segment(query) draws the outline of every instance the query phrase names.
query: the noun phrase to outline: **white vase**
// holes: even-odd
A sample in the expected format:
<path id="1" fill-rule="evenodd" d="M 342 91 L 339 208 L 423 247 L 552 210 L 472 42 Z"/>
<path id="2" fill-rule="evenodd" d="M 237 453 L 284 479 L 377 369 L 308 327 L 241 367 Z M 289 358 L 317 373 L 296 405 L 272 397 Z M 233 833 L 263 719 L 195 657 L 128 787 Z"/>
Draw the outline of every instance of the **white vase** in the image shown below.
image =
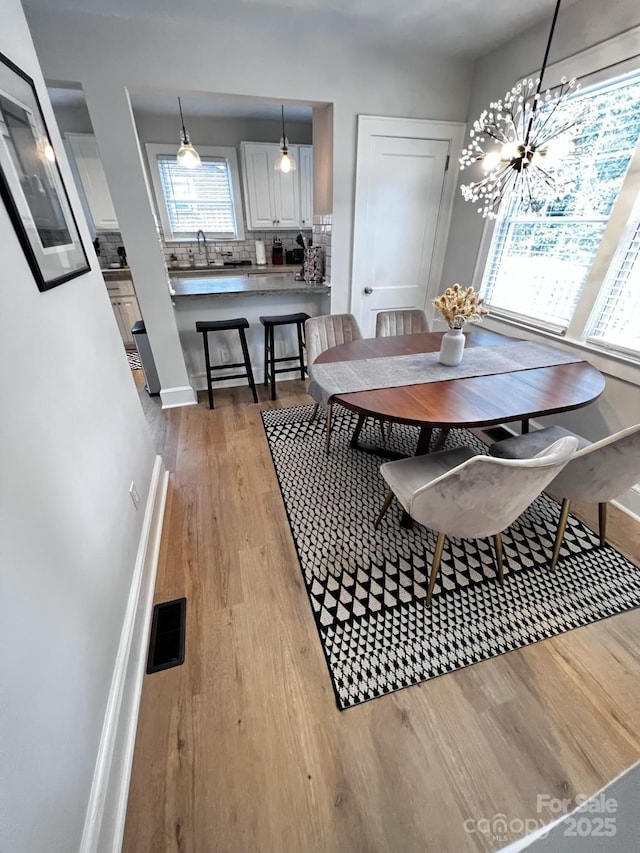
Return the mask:
<path id="1" fill-rule="evenodd" d="M 465 338 L 461 328 L 457 328 L 448 330 L 443 336 L 439 356 L 440 363 L 447 366 L 457 366 L 462 360 L 465 343 Z"/>

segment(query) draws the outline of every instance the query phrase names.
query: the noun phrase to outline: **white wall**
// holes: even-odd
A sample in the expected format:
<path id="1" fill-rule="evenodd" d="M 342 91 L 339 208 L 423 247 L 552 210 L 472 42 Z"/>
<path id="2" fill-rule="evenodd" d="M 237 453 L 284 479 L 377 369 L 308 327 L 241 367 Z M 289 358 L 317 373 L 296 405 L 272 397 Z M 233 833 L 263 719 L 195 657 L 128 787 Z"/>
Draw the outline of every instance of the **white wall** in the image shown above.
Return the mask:
<path id="1" fill-rule="evenodd" d="M 606 389 L 599 401 L 572 413 L 541 420 L 542 424 L 559 423 L 594 440 L 640 421 L 640 369 L 623 366 L 606 356 L 580 350 L 581 356 L 588 359 L 606 375 Z M 551 49 L 550 62 L 554 64 L 640 24 L 640 7 L 635 0 L 616 0 L 615 4 L 604 5 L 598 0 L 582 0 L 561 10 Z M 528 31 L 502 48 L 481 59 L 476 65 L 468 118 L 473 121 L 491 101 L 501 97 L 521 77 L 539 68 L 548 36 L 550 21 Z M 457 282 L 469 285 L 472 281 L 485 223 L 474 205 L 464 202 L 458 189 L 449 237 L 441 287 Z M 485 323 L 487 327 L 505 333 L 550 342 L 543 337 L 489 318 Z M 622 504 L 640 516 L 640 489 L 637 487 L 622 498 Z M 624 56 L 608 55 L 603 65 L 623 60 Z M 466 170 L 460 177 L 460 183 L 470 180 Z M 640 49 L 640 34 L 636 39 L 635 55 Z M 640 172 L 637 185 L 640 192 Z"/>
<path id="2" fill-rule="evenodd" d="M 325 216 L 332 215 L 333 209 L 333 110 L 331 106 L 314 108 L 313 113 L 314 167 L 313 185 L 314 189 L 313 210 L 315 215 Z"/>
<path id="3" fill-rule="evenodd" d="M 86 107 L 79 106 L 53 105 L 54 112 L 60 132 L 63 135 L 69 132 L 78 133 L 86 133 L 91 134 L 93 131 L 89 114 Z"/>
<path id="4" fill-rule="evenodd" d="M 0 203 L 0 326 L 0 385 L 3 394 L 0 421 L 0 576 L 2 611 L 0 622 L 0 733 L 0 850 L 12 853 L 72 853 L 79 846 L 105 712 L 155 456 L 102 279 L 91 246 L 19 0 L 0 0 L 0 50 L 34 78 L 93 270 L 46 293 L 39 293 L 4 207 Z M 131 479 L 136 481 L 142 499 L 137 513 L 127 493 Z"/>
<path id="5" fill-rule="evenodd" d="M 384 41 L 368 43 L 342 28 L 332 31 L 293 9 L 278 21 L 255 23 L 254 10 L 248 19 L 233 18 L 241 13 L 230 6 L 213 27 L 201 25 L 197 19 L 163 21 L 160 13 L 146 20 L 125 20 L 81 14 L 52 13 L 40 8 L 28 10 L 35 40 L 46 75 L 52 79 L 74 81 L 83 85 L 120 221 L 124 219 L 119 208 L 127 204 L 136 188 L 128 185 L 117 199 L 118 174 L 134 162 L 119 157 L 111 163 L 107 149 L 127 133 L 113 110 L 104 119 L 105 134 L 98 126 L 97 115 L 116 100 L 124 98 L 125 87 L 164 89 L 171 92 L 206 91 L 271 99 L 333 104 L 334 169 L 332 272 L 332 310 L 340 311 L 349 308 L 357 117 L 360 113 L 462 121 L 466 115 L 471 64 L 431 54 L 417 48 L 392 50 Z M 131 248 L 135 242 L 141 247 L 141 272 L 133 271 L 138 291 L 146 260 L 153 255 L 152 241 L 138 220 L 123 237 L 134 265 Z M 106 127 L 110 119 L 112 134 Z"/>
<path id="6" fill-rule="evenodd" d="M 185 118 L 185 124 L 195 147 L 204 146 L 232 147 L 236 149 L 237 161 L 241 176 L 241 184 L 244 178 L 242 173 L 243 165 L 240 146 L 240 142 L 271 142 L 278 145 L 282 131 L 280 122 L 196 116 Z M 147 143 L 158 143 L 178 146 L 179 142 L 179 127 L 175 116 L 147 112 L 134 109 L 134 118 L 139 140 L 145 152 L 144 163 L 148 179 L 152 180 L 150 167 L 144 146 Z M 286 122 L 287 136 L 291 144 L 312 144 L 312 123 Z M 235 199 L 243 215 L 245 230 L 247 226 L 244 199 L 241 192 L 241 198 Z M 154 194 L 153 199 L 155 211 L 159 218 L 158 202 Z M 245 239 L 251 240 L 253 234 L 249 231 L 245 231 Z M 223 249 L 235 249 L 233 245 L 228 246 L 223 244 Z M 215 245 L 216 241 L 210 241 Z"/>
<path id="7" fill-rule="evenodd" d="M 240 145 L 242 141 L 257 142 L 270 142 L 278 144 L 282 130 L 280 121 L 219 117 L 185 116 L 185 121 L 193 143 L 198 149 L 202 146 L 235 147 L 241 178 L 243 167 Z M 159 143 L 177 147 L 179 143 L 179 114 L 176 107 L 175 114 L 152 112 L 134 109 L 134 117 L 138 138 L 144 150 L 143 162 L 148 181 L 152 181 L 151 171 L 144 147 L 145 143 Z M 61 133 L 94 133 L 87 106 L 54 105 L 54 111 Z M 291 144 L 312 145 L 312 127 L 311 116 L 309 122 L 286 122 L 286 132 Z M 252 250 L 254 237 L 262 237 L 248 230 L 242 192 L 237 200 L 245 228 L 245 239 Z M 115 251 L 115 244 L 113 238 L 107 243 L 102 239 L 102 262 L 118 261 Z M 210 249 L 234 250 L 245 249 L 244 245 L 229 245 L 224 241 L 209 240 Z M 84 202 L 83 192 L 70 147 L 68 147 L 72 169 L 80 187 L 80 201 Z M 291 234 L 283 233 L 285 247 L 289 249 L 299 230 L 293 228 Z M 154 192 L 152 196 L 155 214 L 160 222 L 158 202 Z M 179 248 L 172 244 L 165 252 L 165 257 L 176 250 L 180 256 Z M 191 246 L 183 242 L 184 253 L 189 246 L 195 251 L 196 243 L 194 238 Z M 91 228 L 90 212 L 87 205 L 85 211 Z M 117 234 L 117 244 L 122 242 L 121 235 Z M 186 254 L 180 260 L 187 260 Z"/>
<path id="8" fill-rule="evenodd" d="M 278 144 L 282 133 L 280 121 L 273 121 L 195 116 L 190 118 L 185 117 L 185 124 L 195 147 L 199 145 L 214 146 L 231 146 L 239 149 L 240 141 L 269 142 Z M 134 117 L 140 140 L 144 143 L 149 142 L 179 144 L 179 116 L 151 113 L 134 108 Z M 312 123 L 291 122 L 286 121 L 287 136 L 291 144 L 312 144 Z"/>

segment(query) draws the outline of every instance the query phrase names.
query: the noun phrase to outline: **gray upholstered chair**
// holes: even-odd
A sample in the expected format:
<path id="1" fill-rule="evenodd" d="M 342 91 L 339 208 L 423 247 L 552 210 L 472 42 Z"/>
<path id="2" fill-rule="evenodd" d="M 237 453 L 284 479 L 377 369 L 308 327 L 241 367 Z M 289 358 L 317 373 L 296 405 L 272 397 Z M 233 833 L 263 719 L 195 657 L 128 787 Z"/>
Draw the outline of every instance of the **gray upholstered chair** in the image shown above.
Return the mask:
<path id="1" fill-rule="evenodd" d="M 386 337 L 400 335 L 405 335 L 428 332 L 429 328 L 425 312 L 420 309 L 405 309 L 401 310 L 396 310 L 382 311 L 377 314 L 375 337 Z"/>
<path id="2" fill-rule="evenodd" d="M 354 314 L 331 314 L 312 317 L 305 322 L 305 337 L 308 367 L 312 365 L 319 355 L 326 350 L 340 344 L 361 340 L 363 336 Z M 329 450 L 330 443 L 332 407 L 329 403 L 327 407 L 326 424 L 326 449 Z M 316 402 L 312 418 L 316 417 L 320 404 Z"/>
<path id="3" fill-rule="evenodd" d="M 572 501 L 599 503 L 599 530 L 601 547 L 606 542 L 606 526 L 607 502 L 620 496 L 640 480 L 640 423 L 593 443 L 559 426 L 550 427 L 494 443 L 489 452 L 493 457 L 505 459 L 522 459 L 531 457 L 561 437 L 574 436 L 578 442 L 578 451 L 570 462 L 544 490 L 551 496 L 563 502 L 551 562 L 551 569 L 556 567 Z"/>
<path id="4" fill-rule="evenodd" d="M 442 556 L 446 536 L 461 538 L 493 538 L 499 581 L 503 583 L 503 565 L 501 532 L 519 516 L 568 462 L 579 444 L 576 438 L 565 436 L 532 459 L 508 460 L 477 454 L 468 446 L 381 464 L 380 472 L 390 487 L 376 522 L 377 528 L 395 495 L 405 510 L 413 519 L 438 533 L 431 569 L 426 602 L 430 603 Z"/>

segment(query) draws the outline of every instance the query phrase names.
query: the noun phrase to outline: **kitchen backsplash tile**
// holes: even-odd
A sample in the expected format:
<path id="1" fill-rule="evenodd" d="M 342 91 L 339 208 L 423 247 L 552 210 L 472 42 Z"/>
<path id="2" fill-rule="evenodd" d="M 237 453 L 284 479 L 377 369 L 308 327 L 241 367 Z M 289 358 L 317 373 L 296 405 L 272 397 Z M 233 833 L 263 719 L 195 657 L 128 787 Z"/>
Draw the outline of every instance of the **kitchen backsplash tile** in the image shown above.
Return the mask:
<path id="1" fill-rule="evenodd" d="M 299 248 L 296 240 L 299 230 L 272 232 L 247 231 L 245 241 L 207 241 L 210 261 L 230 259 L 247 260 L 256 266 L 256 255 L 255 240 L 264 241 L 267 264 L 271 262 L 271 247 L 275 235 L 282 241 L 283 251 Z M 204 263 L 204 253 L 198 254 L 197 241 L 185 243 L 165 243 L 160 235 L 166 262 L 169 268 L 175 264 L 188 264 L 191 252 L 197 264 Z M 331 258 L 331 216 L 315 217 L 312 234 L 314 245 L 324 247 L 326 280 L 330 282 Z M 121 233 L 113 231 L 97 232 L 100 248 L 99 258 L 101 267 L 105 268 L 120 261 L 117 250 L 123 243 Z M 171 255 L 175 255 L 178 261 L 172 261 Z M 231 253 L 230 257 L 221 253 Z"/>
<path id="2" fill-rule="evenodd" d="M 101 231 L 96 234 L 99 243 L 100 253 L 98 257 L 101 268 L 106 268 L 111 264 L 120 263 L 120 257 L 118 254 L 118 248 L 123 246 L 122 236 L 120 232 L 114 231 Z"/>
<path id="3" fill-rule="evenodd" d="M 316 246 L 322 246 L 324 250 L 325 266 L 325 281 L 331 284 L 331 262 L 332 218 L 331 214 L 330 215 L 314 216 L 314 221 L 312 234 L 313 236 L 313 244 Z"/>
<path id="4" fill-rule="evenodd" d="M 292 231 L 264 232 L 254 231 L 246 232 L 246 239 L 242 241 L 223 241 L 207 240 L 210 261 L 230 259 L 249 260 L 254 266 L 256 263 L 256 251 L 255 244 L 256 240 L 262 240 L 264 244 L 267 263 L 271 262 L 271 248 L 274 236 L 281 240 L 283 251 L 298 248 L 296 241 L 299 230 Z M 204 252 L 198 253 L 197 242 L 190 243 L 174 243 L 164 244 L 165 257 L 168 265 L 172 263 L 171 254 L 176 255 L 178 263 L 188 263 L 190 253 L 195 257 L 196 263 L 204 263 Z"/>

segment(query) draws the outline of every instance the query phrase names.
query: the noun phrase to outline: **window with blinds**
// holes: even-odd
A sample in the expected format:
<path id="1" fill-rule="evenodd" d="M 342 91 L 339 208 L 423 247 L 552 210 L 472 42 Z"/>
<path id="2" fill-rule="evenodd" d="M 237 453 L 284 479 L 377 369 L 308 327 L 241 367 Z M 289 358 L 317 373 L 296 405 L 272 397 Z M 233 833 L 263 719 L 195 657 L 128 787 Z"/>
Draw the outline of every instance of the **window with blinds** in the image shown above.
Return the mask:
<path id="1" fill-rule="evenodd" d="M 589 119 L 581 125 L 574 139 L 572 156 L 576 158 L 578 169 L 574 185 L 563 197 L 542 205 L 538 211 L 525 210 L 515 202 L 504 206 L 495 227 L 481 289 L 482 295 L 494 314 L 559 334 L 565 333 L 573 316 L 610 215 L 623 183 L 631 157 L 640 137 L 640 74 L 634 74 L 584 91 L 580 97 L 590 99 L 593 106 Z"/>
<path id="2" fill-rule="evenodd" d="M 174 156 L 157 155 L 157 165 L 172 238 L 177 239 L 193 237 L 200 228 L 208 235 L 223 238 L 235 238 L 238 232 L 230 169 L 227 160 L 223 158 L 202 157 L 201 167 L 194 169 L 185 168 L 178 165 Z"/>
<path id="3" fill-rule="evenodd" d="M 633 214 L 610 267 L 587 329 L 587 339 L 589 343 L 636 357 L 640 354 L 640 195 Z"/>

